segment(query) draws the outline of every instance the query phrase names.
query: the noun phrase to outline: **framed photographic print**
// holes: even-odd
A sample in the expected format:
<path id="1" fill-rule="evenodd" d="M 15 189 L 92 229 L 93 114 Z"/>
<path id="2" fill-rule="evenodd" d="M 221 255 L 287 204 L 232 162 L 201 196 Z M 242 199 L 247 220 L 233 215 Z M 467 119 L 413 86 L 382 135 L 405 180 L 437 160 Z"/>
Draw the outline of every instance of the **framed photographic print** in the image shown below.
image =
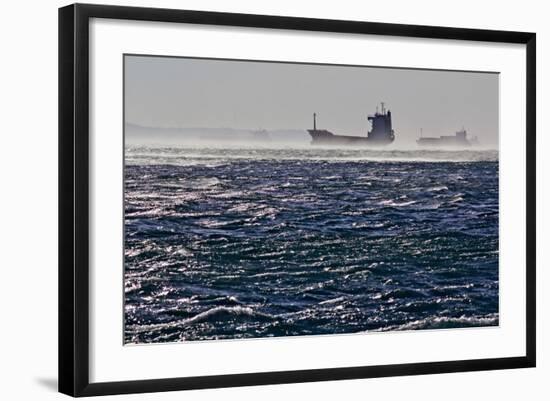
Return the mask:
<path id="1" fill-rule="evenodd" d="M 78 4 L 59 9 L 59 391 L 74 396 L 83 396 L 529 367 L 535 366 L 535 33 L 528 33 L 271 16 Z"/>

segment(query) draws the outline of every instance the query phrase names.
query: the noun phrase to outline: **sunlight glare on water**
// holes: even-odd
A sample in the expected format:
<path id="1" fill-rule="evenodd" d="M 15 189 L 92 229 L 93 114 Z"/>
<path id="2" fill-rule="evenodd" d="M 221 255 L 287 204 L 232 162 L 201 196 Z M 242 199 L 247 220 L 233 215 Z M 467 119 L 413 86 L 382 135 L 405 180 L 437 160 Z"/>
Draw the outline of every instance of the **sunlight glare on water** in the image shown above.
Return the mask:
<path id="1" fill-rule="evenodd" d="M 259 148 L 127 147 L 126 152 L 125 185 L 125 343 L 141 343 L 345 333 L 386 330 L 407 330 L 498 325 L 498 151 L 394 151 L 312 148 Z"/>

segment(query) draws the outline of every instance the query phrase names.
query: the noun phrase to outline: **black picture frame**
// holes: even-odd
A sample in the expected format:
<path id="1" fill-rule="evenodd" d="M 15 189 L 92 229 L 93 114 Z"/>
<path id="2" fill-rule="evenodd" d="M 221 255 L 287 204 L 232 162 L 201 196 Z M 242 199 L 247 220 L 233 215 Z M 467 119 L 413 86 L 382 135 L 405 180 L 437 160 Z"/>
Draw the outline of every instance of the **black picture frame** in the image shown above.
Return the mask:
<path id="1" fill-rule="evenodd" d="M 97 5 L 76 4 L 59 8 L 59 295 L 59 391 L 72 396 L 87 396 L 227 387 L 366 378 L 535 367 L 536 337 L 535 293 L 536 265 L 535 255 L 536 231 L 535 175 L 536 155 L 536 34 L 531 33 L 364 22 L 210 12 Z M 89 376 L 89 221 L 89 115 L 89 83 L 88 72 L 89 50 L 89 22 L 91 18 L 170 22 L 179 23 L 361 34 L 493 42 L 522 44 L 526 45 L 526 206 L 526 352 L 525 356 L 500 358 L 337 368 L 189 377 L 113 382 L 90 383 Z"/>

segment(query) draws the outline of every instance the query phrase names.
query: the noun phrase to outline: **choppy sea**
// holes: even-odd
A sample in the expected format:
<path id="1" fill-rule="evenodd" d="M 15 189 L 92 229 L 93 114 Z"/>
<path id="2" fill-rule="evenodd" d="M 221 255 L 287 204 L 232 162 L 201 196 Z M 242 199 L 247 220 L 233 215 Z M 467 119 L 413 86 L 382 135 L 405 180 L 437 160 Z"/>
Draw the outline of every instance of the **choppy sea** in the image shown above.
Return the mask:
<path id="1" fill-rule="evenodd" d="M 127 147 L 125 159 L 125 343 L 143 343 L 347 333 L 375 331 L 455 328 L 499 325 L 499 242 L 498 153 L 494 151 L 390 151 L 302 148 L 298 149 Z"/>

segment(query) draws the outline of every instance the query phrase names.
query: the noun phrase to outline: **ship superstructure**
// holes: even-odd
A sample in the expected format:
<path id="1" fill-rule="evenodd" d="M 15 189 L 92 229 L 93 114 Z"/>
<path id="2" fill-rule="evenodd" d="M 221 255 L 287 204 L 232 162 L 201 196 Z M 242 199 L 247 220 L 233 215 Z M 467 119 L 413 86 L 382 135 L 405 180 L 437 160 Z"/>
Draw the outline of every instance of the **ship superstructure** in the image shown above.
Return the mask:
<path id="1" fill-rule="evenodd" d="M 312 145 L 338 145 L 361 146 L 378 146 L 390 144 L 394 141 L 395 135 L 392 126 L 392 116 L 391 111 L 385 109 L 384 103 L 381 103 L 381 112 L 377 110 L 375 114 L 369 115 L 367 119 L 371 124 L 371 130 L 367 132 L 367 136 L 359 136 L 337 135 L 325 129 L 317 129 L 316 113 L 313 114 L 313 129 L 307 130 L 312 138 Z"/>

